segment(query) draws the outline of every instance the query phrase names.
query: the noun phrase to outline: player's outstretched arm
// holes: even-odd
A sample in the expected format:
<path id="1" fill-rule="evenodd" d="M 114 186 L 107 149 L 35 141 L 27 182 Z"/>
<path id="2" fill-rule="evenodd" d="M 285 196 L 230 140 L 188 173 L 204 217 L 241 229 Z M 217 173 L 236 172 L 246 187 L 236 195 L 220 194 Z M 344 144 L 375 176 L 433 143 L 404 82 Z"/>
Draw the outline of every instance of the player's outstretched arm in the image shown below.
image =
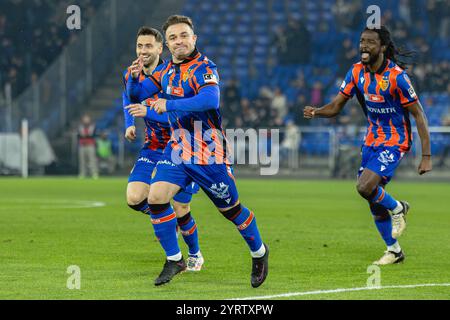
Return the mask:
<path id="1" fill-rule="evenodd" d="M 126 90 L 127 90 L 127 94 L 131 102 L 139 103 L 154 96 L 155 94 L 160 93 L 161 87 L 155 83 L 153 78 L 147 78 L 140 83 L 138 78 L 130 78 L 127 83 Z"/>
<path id="2" fill-rule="evenodd" d="M 409 112 L 412 114 L 415 119 L 418 131 L 419 136 L 421 141 L 422 154 L 422 158 L 418 168 L 418 173 L 421 175 L 432 170 L 431 150 L 430 139 L 430 135 L 428 127 L 428 122 L 425 114 L 423 110 L 422 106 L 419 101 L 416 102 L 407 107 Z"/>
<path id="3" fill-rule="evenodd" d="M 339 93 L 333 100 L 333 101 L 326 105 L 320 108 L 310 107 L 312 106 L 306 106 L 304 109 L 304 117 L 307 119 L 311 119 L 315 117 L 327 118 L 331 118 L 337 116 L 341 111 L 344 107 L 346 103 L 349 99 Z"/>

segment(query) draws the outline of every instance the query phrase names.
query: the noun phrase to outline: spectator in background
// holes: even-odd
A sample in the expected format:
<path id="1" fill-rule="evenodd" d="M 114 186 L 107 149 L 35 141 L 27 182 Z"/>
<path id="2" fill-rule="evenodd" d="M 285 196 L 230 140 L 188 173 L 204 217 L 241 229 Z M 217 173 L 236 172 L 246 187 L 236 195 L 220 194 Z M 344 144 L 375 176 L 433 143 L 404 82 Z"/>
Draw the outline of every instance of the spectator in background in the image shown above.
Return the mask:
<path id="1" fill-rule="evenodd" d="M 297 159 L 300 143 L 300 130 L 292 119 L 289 119 L 286 123 L 284 138 L 281 144 L 280 151 L 281 161 L 288 160 L 289 168 L 296 168 L 298 164 Z"/>
<path id="2" fill-rule="evenodd" d="M 447 139 L 444 147 L 443 152 L 441 156 L 437 165 L 437 167 L 442 167 L 446 166 L 446 159 L 450 152 L 450 140 L 447 136 Z M 450 127 L 450 113 L 448 113 L 442 118 L 442 122 L 441 125 L 446 127 Z"/>
<path id="3" fill-rule="evenodd" d="M 398 13 L 401 20 L 405 23 L 407 28 L 409 28 L 411 25 L 411 4 L 409 0 L 400 0 L 399 3 L 399 11 Z"/>
<path id="4" fill-rule="evenodd" d="M 79 178 L 85 178 L 88 170 L 93 179 L 98 179 L 98 163 L 96 153 L 96 128 L 89 115 L 86 114 L 82 116 L 80 125 L 78 127 L 78 140 L 79 172 Z"/>
<path id="5" fill-rule="evenodd" d="M 108 136 L 107 132 L 105 131 L 100 134 L 100 136 L 96 139 L 98 162 L 100 171 L 105 172 L 110 175 L 114 173 L 116 165 L 116 160 L 112 150 L 112 143 Z"/>
<path id="6" fill-rule="evenodd" d="M 321 82 L 317 81 L 313 85 L 310 96 L 311 97 L 310 102 L 313 105 L 321 105 L 323 100 L 323 93 L 322 91 L 323 87 Z"/>
<path id="7" fill-rule="evenodd" d="M 279 87 L 276 87 L 274 91 L 273 100 L 272 98 L 271 105 L 271 109 L 275 111 L 278 118 L 284 119 L 288 113 L 287 100 L 286 96 L 283 93 Z"/>
<path id="8" fill-rule="evenodd" d="M 224 110 L 225 108 L 224 114 L 229 114 L 227 113 L 234 114 L 241 111 L 240 110 L 240 102 L 241 98 L 240 87 L 237 79 L 231 79 L 227 84 L 224 89 L 223 98 L 224 106 L 223 104 Z"/>
<path id="9" fill-rule="evenodd" d="M 276 55 L 278 58 L 278 62 L 282 65 L 290 64 L 289 63 L 288 51 L 287 42 L 287 34 L 285 30 L 281 27 L 277 27 L 274 32 L 272 41 L 271 42 L 271 46 L 275 48 Z"/>
<path id="10" fill-rule="evenodd" d="M 349 38 L 344 38 L 346 39 L 342 42 L 342 46 L 338 54 L 338 61 L 339 67 L 338 74 L 341 75 L 345 75 L 348 69 L 348 66 L 353 64 L 358 59 L 359 51 L 354 47 L 351 39 Z"/>
<path id="11" fill-rule="evenodd" d="M 286 31 L 287 35 L 286 42 L 287 40 L 287 46 L 288 64 L 306 64 L 310 63 L 311 57 L 311 37 L 310 33 L 303 22 L 300 20 L 296 20 L 291 17 L 288 21 L 288 27 Z"/>

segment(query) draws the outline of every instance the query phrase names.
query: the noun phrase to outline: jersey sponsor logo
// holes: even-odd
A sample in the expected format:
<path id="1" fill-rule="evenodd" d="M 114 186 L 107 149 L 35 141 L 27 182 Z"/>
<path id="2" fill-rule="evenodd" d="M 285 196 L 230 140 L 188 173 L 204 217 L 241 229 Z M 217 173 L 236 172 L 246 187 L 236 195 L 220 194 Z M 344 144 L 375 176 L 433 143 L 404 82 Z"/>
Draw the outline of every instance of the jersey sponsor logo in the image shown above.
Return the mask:
<path id="1" fill-rule="evenodd" d="M 379 154 L 378 160 L 386 166 L 387 166 L 391 163 L 395 162 L 395 155 L 388 150 L 385 150 Z"/>
<path id="2" fill-rule="evenodd" d="M 383 172 L 386 168 L 384 165 L 382 165 L 380 171 Z"/>
<path id="3" fill-rule="evenodd" d="M 170 161 L 166 160 L 161 160 L 157 162 L 157 165 L 171 165 L 169 166 L 175 167 L 176 165 Z"/>
<path id="4" fill-rule="evenodd" d="M 383 114 L 387 114 L 394 113 L 396 112 L 395 108 L 391 107 L 385 108 L 378 108 L 367 106 L 367 110 L 372 113 Z"/>
<path id="5" fill-rule="evenodd" d="M 346 81 L 344 80 L 342 83 L 340 88 L 343 90 L 344 88 L 345 90 L 346 85 Z"/>
<path id="6" fill-rule="evenodd" d="M 212 193 L 216 198 L 223 199 L 231 198 L 229 191 L 229 185 L 226 184 L 222 182 L 218 184 L 220 185 L 214 184 L 209 188 Z"/>
<path id="7" fill-rule="evenodd" d="M 203 77 L 205 83 L 211 83 L 218 84 L 218 82 L 217 77 L 213 74 L 204 74 Z"/>
<path id="8" fill-rule="evenodd" d="M 386 91 L 389 86 L 389 81 L 388 76 L 384 76 L 380 82 L 379 83 L 380 88 L 384 91 Z"/>
<path id="9" fill-rule="evenodd" d="M 168 86 L 166 92 L 167 94 L 180 97 L 184 97 L 184 89 L 181 87 L 176 87 Z"/>
<path id="10" fill-rule="evenodd" d="M 365 100 L 368 101 L 378 103 L 384 103 L 385 101 L 384 97 L 381 95 L 369 94 L 365 94 Z"/>
<path id="11" fill-rule="evenodd" d="M 145 157 L 141 157 L 136 161 L 139 162 L 143 162 L 151 164 L 153 164 L 155 163 L 151 160 Z"/>

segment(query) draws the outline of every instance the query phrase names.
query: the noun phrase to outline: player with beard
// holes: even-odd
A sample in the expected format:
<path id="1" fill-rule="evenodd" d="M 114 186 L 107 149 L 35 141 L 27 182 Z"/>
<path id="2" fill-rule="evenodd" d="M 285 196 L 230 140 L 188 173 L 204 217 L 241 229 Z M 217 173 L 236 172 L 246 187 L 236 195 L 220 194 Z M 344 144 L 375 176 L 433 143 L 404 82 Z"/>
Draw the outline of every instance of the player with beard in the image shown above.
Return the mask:
<path id="1" fill-rule="evenodd" d="M 134 117 L 144 118 L 146 127 L 145 132 L 145 143 L 141 150 L 129 177 L 127 189 L 127 204 L 134 210 L 149 215 L 149 207 L 147 201 L 150 189 L 152 174 L 157 163 L 161 158 L 170 137 L 170 127 L 167 115 L 160 115 L 148 107 L 149 103 L 158 98 L 157 94 L 137 107 L 131 115 L 126 108 L 133 102 L 142 102 L 129 99 L 125 89 L 123 93 L 123 100 L 125 124 L 125 138 L 131 142 L 136 139 L 136 128 L 134 124 Z M 199 246 L 197 226 L 190 212 L 190 203 L 193 194 L 198 192 L 199 188 L 197 184 L 191 184 L 174 196 L 173 207 L 176 214 L 178 226 L 185 242 L 189 248 L 189 253 L 186 265 L 187 271 L 200 271 L 204 262 Z M 154 28 L 143 27 L 138 31 L 136 47 L 137 60 L 134 62 L 139 64 L 142 70 L 139 75 L 139 81 L 143 81 L 149 77 L 158 65 L 164 64 L 160 57 L 163 47 L 163 39 L 161 33 Z M 124 72 L 124 82 L 125 88 L 130 76 L 130 68 Z"/>
<path id="2" fill-rule="evenodd" d="M 172 55 L 172 60 L 158 67 L 149 78 L 142 82 L 137 81 L 141 67 L 135 62 L 131 67 L 132 76 L 127 84 L 127 94 L 138 100 L 143 100 L 161 91 L 161 98 L 151 104 L 152 108 L 160 114 L 168 114 L 172 131 L 171 139 L 165 150 L 163 159 L 158 162 L 152 182 L 149 199 L 151 217 L 156 221 L 153 225 L 156 235 L 161 238 L 160 242 L 166 254 L 166 261 L 162 270 L 154 285 L 161 285 L 171 281 L 173 277 L 183 270 L 183 259 L 175 235 L 175 226 L 172 209 L 168 203 L 179 190 L 194 182 L 198 184 L 223 216 L 232 222 L 249 247 L 252 260 L 251 285 L 255 288 L 263 284 L 268 274 L 268 264 L 269 250 L 267 245 L 263 243 L 257 224 L 255 214 L 240 202 L 233 171 L 228 160 L 226 141 L 219 107 L 220 97 L 220 80 L 216 64 L 196 49 L 197 37 L 194 32 L 194 26 L 190 17 L 175 15 L 168 18 L 163 27 L 167 46 Z M 224 241 L 223 248 L 228 248 L 231 244 Z M 132 113 L 136 106 L 130 106 Z"/>
<path id="3" fill-rule="evenodd" d="M 340 88 L 339 93 L 332 102 L 320 108 L 309 106 L 304 107 L 304 117 L 310 119 L 317 117 L 329 118 L 337 116 L 346 104 L 355 94 L 368 120 L 368 126 L 362 151 L 362 162 L 358 175 L 357 190 L 362 197 L 367 200 L 374 218 L 376 226 L 388 248 L 382 257 L 373 263 L 379 265 L 395 264 L 406 259 L 397 239 L 401 236 L 406 226 L 405 218 L 410 206 L 406 201 L 398 201 L 385 191 L 385 187 L 393 176 L 395 170 L 404 156 L 411 148 L 412 139 L 410 117 L 410 113 L 415 119 L 421 143 L 422 158 L 417 171 L 421 175 L 430 171 L 432 167 L 429 131 L 425 114 L 399 56 L 408 55 L 399 51 L 392 40 L 388 29 L 383 26 L 378 29 L 372 29 L 366 28 L 362 33 L 360 39 L 360 47 L 361 61 L 353 65 L 347 74 Z"/>

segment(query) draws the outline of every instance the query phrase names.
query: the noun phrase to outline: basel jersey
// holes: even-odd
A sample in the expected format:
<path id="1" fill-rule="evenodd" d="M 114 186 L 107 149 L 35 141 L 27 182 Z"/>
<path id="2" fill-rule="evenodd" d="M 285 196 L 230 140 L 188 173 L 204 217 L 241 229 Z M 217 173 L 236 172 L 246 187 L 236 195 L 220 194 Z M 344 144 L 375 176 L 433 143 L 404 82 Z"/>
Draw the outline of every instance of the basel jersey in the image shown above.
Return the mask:
<path id="1" fill-rule="evenodd" d="M 398 147 L 400 151 L 404 152 L 409 151 L 412 142 L 411 127 L 409 116 L 409 111 L 405 108 L 418 101 L 418 98 L 409 78 L 405 71 L 396 64 L 387 58 L 377 72 L 373 73 L 368 70 L 361 62 L 354 64 L 347 74 L 340 88 L 340 94 L 347 98 L 351 98 L 356 94 L 359 101 L 367 117 L 368 125 L 364 145 L 376 147 L 380 146 L 391 147 Z"/>
<path id="2" fill-rule="evenodd" d="M 183 108 L 172 110 L 167 109 L 172 132 L 171 139 L 171 148 L 180 150 L 182 159 L 186 161 L 192 161 L 197 164 L 207 164 L 211 162 L 220 163 L 226 163 L 226 141 L 222 126 L 222 121 L 219 108 L 194 111 Z M 209 86 L 219 86 L 219 76 L 215 64 L 204 55 L 195 50 L 189 57 L 179 64 L 169 61 L 157 67 L 148 80 L 142 83 L 142 89 L 139 93 L 139 100 L 145 99 L 157 91 L 161 91 L 161 97 L 168 100 L 184 100 L 188 106 L 188 99 L 197 96 L 202 89 Z"/>
<path id="3" fill-rule="evenodd" d="M 159 115 L 153 110 L 148 109 L 147 115 L 144 119 L 146 127 L 145 130 L 145 143 L 143 148 L 155 151 L 163 151 L 170 139 L 170 126 L 167 115 Z M 143 101 L 133 101 L 127 96 L 126 89 L 123 93 L 123 108 L 133 103 L 141 103 L 144 105 L 149 106 L 150 101 L 157 99 L 159 95 L 155 94 L 152 98 L 147 99 Z M 125 124 L 126 128 L 134 124 L 134 118 L 124 108 Z M 123 80 L 125 88 L 129 78 L 131 76 L 128 68 L 123 75 Z M 143 71 L 139 78 L 140 83 L 149 77 Z M 160 65 L 164 62 L 160 59 Z"/>

